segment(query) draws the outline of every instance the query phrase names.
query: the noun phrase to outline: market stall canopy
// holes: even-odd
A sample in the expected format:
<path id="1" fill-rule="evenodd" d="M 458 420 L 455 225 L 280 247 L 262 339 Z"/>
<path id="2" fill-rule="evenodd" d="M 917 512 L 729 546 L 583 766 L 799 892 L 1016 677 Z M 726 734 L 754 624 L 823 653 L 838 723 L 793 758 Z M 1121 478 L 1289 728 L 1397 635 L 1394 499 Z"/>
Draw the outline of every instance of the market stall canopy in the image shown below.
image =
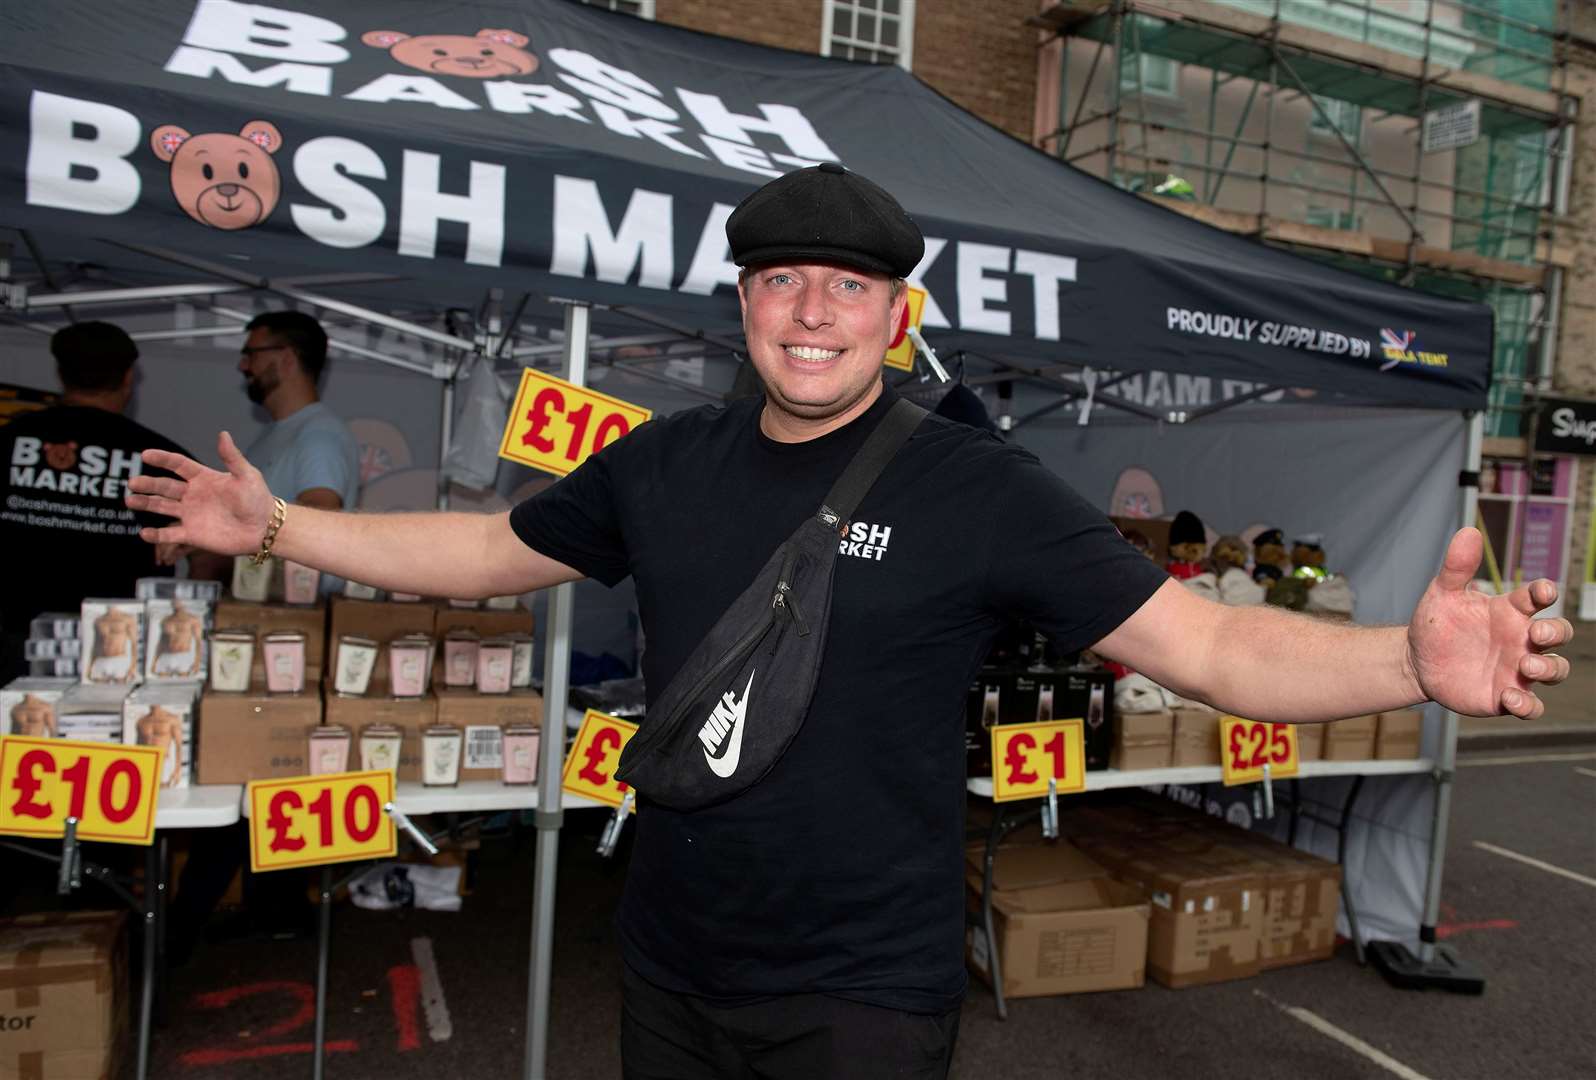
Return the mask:
<path id="1" fill-rule="evenodd" d="M 927 256 L 911 279 L 929 292 L 923 328 L 938 350 L 1128 371 L 1195 373 L 1270 387 L 1310 387 L 1366 402 L 1436 408 L 1483 408 L 1493 339 L 1490 310 L 1380 284 L 1196 223 L 1060 163 L 967 114 L 905 71 L 744 44 L 559 1 L 249 5 L 229 0 L 80 1 L 8 6 L 0 16 L 0 223 L 27 232 L 47 257 L 127 265 L 133 252 L 251 281 L 285 275 L 392 274 L 379 290 L 390 304 L 476 307 L 487 287 L 646 308 L 696 328 L 735 324 L 735 276 L 722 235 L 725 216 L 755 185 L 792 168 L 835 159 L 893 190 L 927 235 Z"/>

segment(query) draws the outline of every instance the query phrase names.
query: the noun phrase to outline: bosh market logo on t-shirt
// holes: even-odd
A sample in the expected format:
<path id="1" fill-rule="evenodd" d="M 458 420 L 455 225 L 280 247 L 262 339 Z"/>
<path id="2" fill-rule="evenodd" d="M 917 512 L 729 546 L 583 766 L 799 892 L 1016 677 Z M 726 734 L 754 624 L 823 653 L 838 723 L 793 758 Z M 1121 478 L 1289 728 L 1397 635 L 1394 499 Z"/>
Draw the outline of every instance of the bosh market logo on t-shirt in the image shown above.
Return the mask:
<path id="1" fill-rule="evenodd" d="M 141 474 L 142 461 L 138 453 L 94 445 L 81 445 L 74 441 L 48 442 L 36 437 L 19 436 L 14 440 L 9 469 L 9 480 L 11 488 L 45 491 L 119 501 L 125 492 L 126 479 Z"/>
<path id="2" fill-rule="evenodd" d="M 859 522 L 852 522 L 844 533 L 839 546 L 839 554 L 879 562 L 887 551 L 892 531 L 891 526 L 882 526 Z"/>

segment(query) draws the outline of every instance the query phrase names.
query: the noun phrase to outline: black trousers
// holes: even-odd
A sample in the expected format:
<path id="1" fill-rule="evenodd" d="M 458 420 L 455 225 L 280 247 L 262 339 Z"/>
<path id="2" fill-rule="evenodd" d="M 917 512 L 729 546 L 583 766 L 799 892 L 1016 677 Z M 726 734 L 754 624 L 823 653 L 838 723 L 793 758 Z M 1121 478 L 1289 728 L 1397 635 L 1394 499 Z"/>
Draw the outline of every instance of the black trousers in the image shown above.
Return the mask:
<path id="1" fill-rule="evenodd" d="M 941 1015 L 916 1014 L 815 994 L 791 995 L 758 1004 L 724 1007 L 654 986 L 627 967 L 624 972 L 621 1044 L 624 1078 L 634 1080 L 944 1080 L 950 1067 L 960 1016 L 958 1008 Z"/>

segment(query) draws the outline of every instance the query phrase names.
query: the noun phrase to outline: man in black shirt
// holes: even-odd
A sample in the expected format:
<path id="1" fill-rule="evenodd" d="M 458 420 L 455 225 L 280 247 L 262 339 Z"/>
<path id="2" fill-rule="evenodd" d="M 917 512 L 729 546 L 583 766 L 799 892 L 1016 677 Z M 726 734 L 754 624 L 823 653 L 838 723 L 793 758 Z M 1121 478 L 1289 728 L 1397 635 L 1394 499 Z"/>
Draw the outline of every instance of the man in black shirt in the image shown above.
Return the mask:
<path id="1" fill-rule="evenodd" d="M 1482 549 L 1473 529 L 1459 533 L 1409 627 L 1366 629 L 1329 624 L 1266 608 L 1228 608 L 1194 597 L 1121 540 L 1108 521 L 1026 451 L 965 426 L 929 416 L 885 470 L 840 536 L 828 637 L 810 711 L 786 752 L 747 792 L 707 809 L 680 813 L 642 799 L 619 925 L 626 967 L 622 1046 L 627 1076 L 937 1077 L 948 1070 L 962 991 L 963 691 L 1005 618 L 1023 616 L 1069 651 L 1087 646 L 1224 711 L 1308 723 L 1392 709 L 1433 698 L 1465 714 L 1540 715 L 1532 684 L 1566 678 L 1568 662 L 1547 652 L 1572 634 L 1566 620 L 1530 621 L 1557 593 L 1547 580 L 1495 598 L 1466 591 Z M 642 662 L 651 703 L 774 549 L 818 504 L 894 397 L 881 378 L 882 356 L 905 303 L 903 281 L 923 251 L 919 230 L 887 192 L 831 163 L 781 177 L 747 199 L 728 221 L 750 358 L 766 387 L 765 397 L 677 413 L 639 428 L 506 515 L 332 515 L 294 506 L 273 536 L 277 554 L 388 588 L 435 595 L 490 596 L 591 576 L 607 583 L 634 578 L 649 648 Z M 179 516 L 181 524 L 146 535 L 241 554 L 262 545 L 275 508 L 270 492 L 223 434 L 225 474 L 153 453 L 180 481 L 138 481 L 129 505 Z"/>
<path id="2" fill-rule="evenodd" d="M 5 636 L 1 661 L 7 679 L 24 671 L 23 646 L 32 618 L 44 611 L 76 612 L 84 597 L 131 597 L 137 577 L 172 574 L 171 568 L 158 565 L 155 549 L 139 540 L 139 530 L 162 520 L 124 506 L 128 480 L 147 471 L 140 452 L 150 448 L 182 454 L 178 445 L 125 416 L 136 380 L 138 349 L 122 329 L 104 322 L 81 322 L 64 328 L 53 335 L 50 344 L 63 390 L 60 405 L 23 415 L 0 429 L 0 456 L 7 468 L 0 485 L 0 546 L 13 560 L 13 572 L 0 596 L 0 631 Z"/>

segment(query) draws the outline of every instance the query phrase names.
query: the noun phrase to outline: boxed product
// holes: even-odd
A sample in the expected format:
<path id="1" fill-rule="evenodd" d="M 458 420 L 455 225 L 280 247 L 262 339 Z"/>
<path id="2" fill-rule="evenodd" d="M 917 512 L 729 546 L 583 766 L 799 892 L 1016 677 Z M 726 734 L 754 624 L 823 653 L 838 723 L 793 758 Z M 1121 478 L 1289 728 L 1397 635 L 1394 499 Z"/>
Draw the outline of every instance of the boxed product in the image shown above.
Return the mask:
<path id="1" fill-rule="evenodd" d="M 992 775 L 990 729 L 998 723 L 1002 686 L 1001 672 L 983 669 L 979 677 L 972 682 L 967 694 L 966 729 L 967 775 L 974 777 L 988 777 Z"/>
<path id="2" fill-rule="evenodd" d="M 990 729 L 993 724 L 1017 724 L 1069 719 L 1082 719 L 1085 762 L 1087 770 L 1107 769 L 1113 745 L 1114 717 L 1113 676 L 1106 671 L 1080 668 L 1057 668 L 1034 665 L 1027 667 L 985 667 L 971 686 L 967 700 L 966 737 L 969 776 L 991 776 Z"/>
<path id="3" fill-rule="evenodd" d="M 123 707 L 131 688 L 127 686 L 102 686 L 78 684 L 68 689 L 57 704 L 57 735 L 62 738 L 105 743 L 121 743 L 123 731 Z"/>
<path id="4" fill-rule="evenodd" d="M 35 617 L 30 623 L 29 637 L 33 639 L 77 639 L 80 635 L 80 612 L 47 612 Z"/>
<path id="5" fill-rule="evenodd" d="M 72 679 L 24 677 L 15 680 L 0 689 L 0 734 L 39 737 L 54 737 L 58 735 L 58 705 L 63 695 L 77 683 Z"/>
<path id="6" fill-rule="evenodd" d="M 340 668 L 343 638 L 377 643 L 375 662 L 370 669 L 366 695 L 380 697 L 391 693 L 392 680 L 387 646 L 393 639 L 410 634 L 424 634 L 430 637 L 434 632 L 434 609 L 429 603 L 391 602 L 334 597 L 330 605 L 330 630 L 328 654 L 328 671 L 336 673 Z"/>
<path id="7" fill-rule="evenodd" d="M 1325 730 L 1322 759 L 1328 761 L 1362 761 L 1374 758 L 1376 734 L 1379 720 L 1378 713 L 1330 722 L 1324 726 Z"/>
<path id="8" fill-rule="evenodd" d="M 25 915 L 0 922 L 0 1076 L 22 1080 L 92 1080 L 117 1076 L 129 1029 L 127 961 L 122 912 L 81 912 Z"/>
<path id="9" fill-rule="evenodd" d="M 211 605 L 204 600 L 172 598 L 146 600 L 147 645 L 144 678 L 151 682 L 201 682 L 207 677 L 208 659 L 208 635 L 211 617 Z"/>
<path id="10" fill-rule="evenodd" d="M 1110 878 L 1103 869 L 1068 843 L 1002 847 L 994 859 L 992 904 L 995 942 L 988 942 L 983 926 L 968 927 L 966 961 L 979 976 L 991 984 L 991 954 L 997 951 L 1005 996 L 1013 998 L 1133 988 L 1143 986 L 1150 908 L 1143 892 Z M 980 911 L 984 848 L 968 852 L 967 905 L 972 913 Z"/>
<path id="11" fill-rule="evenodd" d="M 1383 760 L 1401 759 L 1415 759 L 1420 756 L 1423 724 L 1423 710 L 1415 708 L 1379 713 L 1377 724 L 1375 758 Z"/>
<path id="12" fill-rule="evenodd" d="M 395 729 L 401 736 L 396 779 L 403 781 L 418 781 L 422 779 L 422 731 L 437 724 L 438 700 L 430 695 L 414 698 L 330 696 L 326 700 L 325 718 L 327 723 L 341 725 L 350 731 L 357 747 L 363 731 L 372 726 Z"/>
<path id="13" fill-rule="evenodd" d="M 1196 766 L 1217 766 L 1221 764 L 1220 738 L 1220 714 L 1205 706 L 1192 705 L 1173 708 L 1173 749 L 1170 763 L 1175 767 Z"/>
<path id="14" fill-rule="evenodd" d="M 160 787 L 164 789 L 189 787 L 194 757 L 194 734 L 197 724 L 197 705 L 202 685 L 198 683 L 160 683 L 140 687 L 128 696 L 123 705 L 122 743 L 162 747 L 163 754 L 159 771 Z"/>
<path id="15" fill-rule="evenodd" d="M 206 692 L 199 703 L 203 722 L 199 725 L 196 748 L 195 779 L 198 784 L 240 784 L 255 779 L 308 775 L 308 733 L 321 722 L 323 706 L 320 693 L 313 686 L 306 694 L 285 694 Z"/>
<path id="16" fill-rule="evenodd" d="M 116 599 L 85 599 L 81 609 L 81 681 L 88 684 L 132 686 L 142 681 L 142 661 L 144 634 L 144 602 Z"/>
<path id="17" fill-rule="evenodd" d="M 542 695 L 529 692 L 485 695 L 468 690 L 439 688 L 436 692 L 437 723 L 458 726 L 464 731 L 464 743 L 460 774 L 460 780 L 499 780 L 503 778 L 502 729 L 511 725 L 539 724 L 542 717 Z"/>
<path id="18" fill-rule="evenodd" d="M 1300 762 L 1318 761 L 1322 758 L 1326 727 L 1323 723 L 1307 723 L 1294 725 L 1296 730 Z"/>
<path id="19" fill-rule="evenodd" d="M 1112 768 L 1122 771 L 1162 768 L 1170 766 L 1173 753 L 1174 716 L 1168 709 L 1153 712 L 1139 713 L 1120 712 L 1117 717 L 1117 725 L 1110 762 Z"/>
<path id="20" fill-rule="evenodd" d="M 1262 866 L 1264 879 L 1264 919 L 1260 944 L 1260 964 L 1264 970 L 1328 959 L 1334 954 L 1340 893 L 1341 866 L 1245 830 L 1228 829 L 1242 838 L 1245 849 Z"/>
<path id="21" fill-rule="evenodd" d="M 1115 715 L 1113 674 L 1103 670 L 1070 668 L 1056 671 L 1054 688 L 1056 718 L 1084 718 L 1085 768 L 1089 771 L 1108 768 L 1114 741 Z"/>
<path id="22" fill-rule="evenodd" d="M 268 681 L 264 640 L 270 633 L 304 633 L 304 684 L 312 688 L 321 681 L 327 646 L 327 612 L 324 606 L 294 606 L 248 602 L 224 598 L 215 605 L 212 622 L 217 631 L 248 631 L 255 635 L 252 661 L 251 686 L 256 689 L 266 688 Z"/>

